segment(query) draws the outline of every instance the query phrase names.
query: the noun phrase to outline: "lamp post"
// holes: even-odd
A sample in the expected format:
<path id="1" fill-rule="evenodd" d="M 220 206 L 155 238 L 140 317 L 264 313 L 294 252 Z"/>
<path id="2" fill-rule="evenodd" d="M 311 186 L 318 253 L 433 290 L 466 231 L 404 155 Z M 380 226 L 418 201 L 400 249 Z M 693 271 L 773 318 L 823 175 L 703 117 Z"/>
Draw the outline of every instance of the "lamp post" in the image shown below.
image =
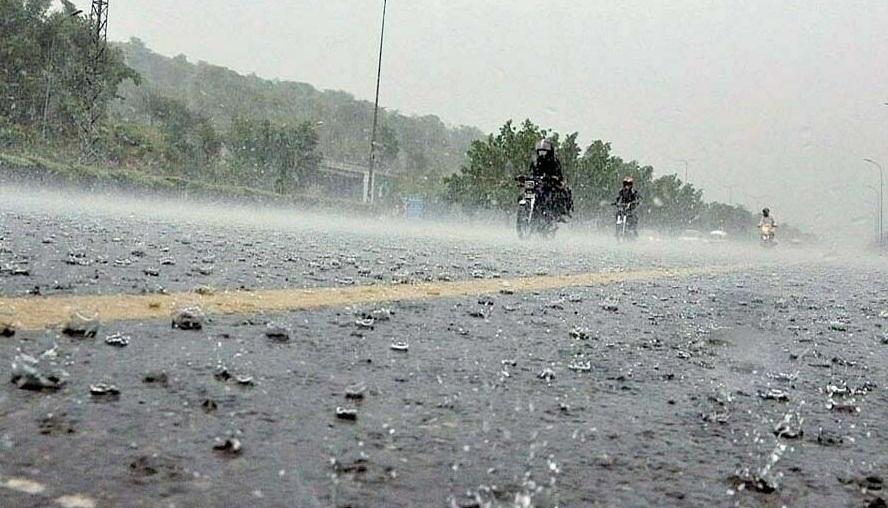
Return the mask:
<path id="1" fill-rule="evenodd" d="M 682 159 L 676 159 L 676 161 L 681 162 L 684 164 L 684 183 L 687 184 L 688 182 L 688 168 L 689 164 L 688 160 Z"/>
<path id="2" fill-rule="evenodd" d="M 877 241 L 877 245 L 881 246 L 884 240 L 883 220 L 884 184 L 884 171 L 881 165 L 873 159 L 867 158 L 863 158 L 864 161 L 878 167 L 880 179 L 879 196 L 879 216 L 878 220 L 879 230 L 879 237 Z"/>
<path id="3" fill-rule="evenodd" d="M 873 186 L 869 185 L 864 185 L 864 187 L 873 192 L 872 198 L 873 206 L 874 204 L 875 213 L 879 213 L 879 207 L 877 202 L 879 198 L 879 189 Z M 874 229 L 878 229 L 878 221 L 874 221 L 874 226 L 873 224 Z M 879 231 L 876 231 L 875 235 L 879 235 Z"/>
<path id="4" fill-rule="evenodd" d="M 371 135 L 370 158 L 368 176 L 369 202 L 372 204 L 374 201 L 375 177 L 376 147 L 376 135 L 378 120 L 379 99 L 381 76 L 381 67 L 382 63 L 384 35 L 387 0 L 383 0 L 382 22 L 381 27 L 379 49 L 377 77 L 373 119 Z"/>

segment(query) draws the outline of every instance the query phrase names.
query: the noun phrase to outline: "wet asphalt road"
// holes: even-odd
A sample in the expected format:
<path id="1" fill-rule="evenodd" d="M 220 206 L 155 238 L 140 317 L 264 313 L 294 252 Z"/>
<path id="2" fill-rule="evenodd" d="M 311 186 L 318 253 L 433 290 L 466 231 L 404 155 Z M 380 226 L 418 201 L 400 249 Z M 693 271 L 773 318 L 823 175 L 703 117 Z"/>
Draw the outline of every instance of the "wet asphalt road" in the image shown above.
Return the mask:
<path id="1" fill-rule="evenodd" d="M 882 260 L 824 256 L 784 246 L 769 252 L 730 245 L 649 243 L 617 248 L 573 230 L 554 244 L 519 244 L 506 232 L 423 225 L 374 227 L 361 221 L 319 222 L 274 212 L 252 219 L 230 210 L 131 212 L 97 206 L 82 213 L 67 205 L 44 206 L 13 199 L 0 206 L 0 297 L 163 292 L 388 284 L 701 266 L 755 261 L 756 267 L 728 273 L 523 293 L 393 302 L 309 311 L 211 317 L 201 330 L 171 329 L 169 319 L 102 323 L 95 338 L 70 337 L 57 330 L 21 330 L 0 341 L 0 506 L 17 506 L 879 506 L 888 469 L 888 369 L 888 265 Z M 19 350 L 39 358 L 39 369 L 62 374 L 67 382 L 58 391 L 27 391 L 8 381 Z M 114 384 L 119 395 L 91 396 L 90 384 Z M 290 331 L 287 342 L 266 336 L 268 322 Z M 104 338 L 117 333 L 131 338 L 125 348 L 106 344 Z M 227 439 L 241 447 L 237 453 L 213 448 Z M 337 418 L 337 408 L 353 409 L 357 419 Z"/>

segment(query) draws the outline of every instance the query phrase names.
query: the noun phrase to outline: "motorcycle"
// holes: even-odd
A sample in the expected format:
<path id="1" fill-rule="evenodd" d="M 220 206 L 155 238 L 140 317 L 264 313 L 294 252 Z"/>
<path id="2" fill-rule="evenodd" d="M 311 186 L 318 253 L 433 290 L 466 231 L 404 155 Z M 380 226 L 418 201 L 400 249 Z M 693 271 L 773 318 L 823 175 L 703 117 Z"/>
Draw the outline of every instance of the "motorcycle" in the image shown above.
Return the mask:
<path id="1" fill-rule="evenodd" d="M 775 236 L 777 227 L 776 224 L 770 224 L 764 223 L 759 226 L 761 242 L 762 246 L 766 247 L 770 247 L 776 244 Z"/>
<path id="2" fill-rule="evenodd" d="M 616 236 L 618 241 L 623 241 L 633 239 L 637 236 L 637 232 L 635 224 L 633 224 L 633 218 L 631 204 L 627 203 L 617 203 L 613 204 L 617 207 L 616 220 Z"/>
<path id="3" fill-rule="evenodd" d="M 519 238 L 526 239 L 532 234 L 538 234 L 544 237 L 552 237 L 557 229 L 557 223 L 553 216 L 549 206 L 544 203 L 543 184 L 542 179 L 521 176 L 516 178 L 522 190 L 518 203 L 518 209 L 516 221 L 516 227 Z"/>

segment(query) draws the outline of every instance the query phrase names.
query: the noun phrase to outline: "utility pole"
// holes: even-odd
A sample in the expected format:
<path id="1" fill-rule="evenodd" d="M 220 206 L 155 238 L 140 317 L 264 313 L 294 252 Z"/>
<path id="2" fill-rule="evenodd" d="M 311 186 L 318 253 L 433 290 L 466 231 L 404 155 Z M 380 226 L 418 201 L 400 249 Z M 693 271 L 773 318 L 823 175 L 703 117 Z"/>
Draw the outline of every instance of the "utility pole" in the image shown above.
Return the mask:
<path id="1" fill-rule="evenodd" d="M 91 38 L 90 59 L 86 77 L 85 102 L 85 110 L 84 117 L 81 121 L 81 159 L 91 159 L 95 157 L 96 132 L 97 124 L 101 116 L 101 109 L 96 106 L 102 92 L 101 79 L 106 55 L 108 15 L 109 0 L 93 0 L 89 17 L 91 32 Z"/>
<path id="2" fill-rule="evenodd" d="M 878 167 L 880 179 L 879 198 L 879 211 L 878 209 L 879 216 L 878 220 L 879 234 L 877 245 L 881 247 L 884 241 L 883 217 L 884 187 L 884 172 L 882 166 L 874 160 L 869 158 L 865 158 L 864 161 Z"/>
<path id="3" fill-rule="evenodd" d="M 383 0 L 382 21 L 380 36 L 377 77 L 371 139 L 368 180 L 369 198 L 371 205 L 374 201 L 375 179 L 376 149 L 376 134 L 378 122 L 379 99 L 381 76 L 381 71 L 383 52 L 383 48 L 387 0 Z"/>

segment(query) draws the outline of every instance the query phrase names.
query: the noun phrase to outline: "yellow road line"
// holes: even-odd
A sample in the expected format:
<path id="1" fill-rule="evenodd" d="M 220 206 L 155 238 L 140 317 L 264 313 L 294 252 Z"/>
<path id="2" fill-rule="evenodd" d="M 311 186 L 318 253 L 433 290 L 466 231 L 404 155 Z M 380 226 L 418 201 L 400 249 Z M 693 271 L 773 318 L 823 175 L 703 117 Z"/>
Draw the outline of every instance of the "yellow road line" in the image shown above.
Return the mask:
<path id="1" fill-rule="evenodd" d="M 27 478 L 17 477 L 5 477 L 0 476 L 0 487 L 17 492 L 34 496 L 40 496 L 45 494 L 47 489 L 46 485 Z M 95 508 L 96 502 L 93 498 L 80 494 L 63 495 L 55 499 L 55 503 L 64 508 Z"/>
<path id="2" fill-rule="evenodd" d="M 163 295 L 89 295 L 7 298 L 0 298 L 0 321 L 10 322 L 20 329 L 35 330 L 58 326 L 67 322 L 73 312 L 96 317 L 103 322 L 122 320 L 142 320 L 169 317 L 174 309 L 185 306 L 198 305 L 206 314 L 253 314 L 264 312 L 302 310 L 402 300 L 415 300 L 495 293 L 507 288 L 517 293 L 573 287 L 602 285 L 623 282 L 644 281 L 676 277 L 723 273 L 740 270 L 738 265 L 676 269 L 621 272 L 601 272 L 502 279 L 475 279 L 462 281 L 318 288 L 310 289 L 245 290 L 229 291 L 210 294 L 182 293 Z"/>

